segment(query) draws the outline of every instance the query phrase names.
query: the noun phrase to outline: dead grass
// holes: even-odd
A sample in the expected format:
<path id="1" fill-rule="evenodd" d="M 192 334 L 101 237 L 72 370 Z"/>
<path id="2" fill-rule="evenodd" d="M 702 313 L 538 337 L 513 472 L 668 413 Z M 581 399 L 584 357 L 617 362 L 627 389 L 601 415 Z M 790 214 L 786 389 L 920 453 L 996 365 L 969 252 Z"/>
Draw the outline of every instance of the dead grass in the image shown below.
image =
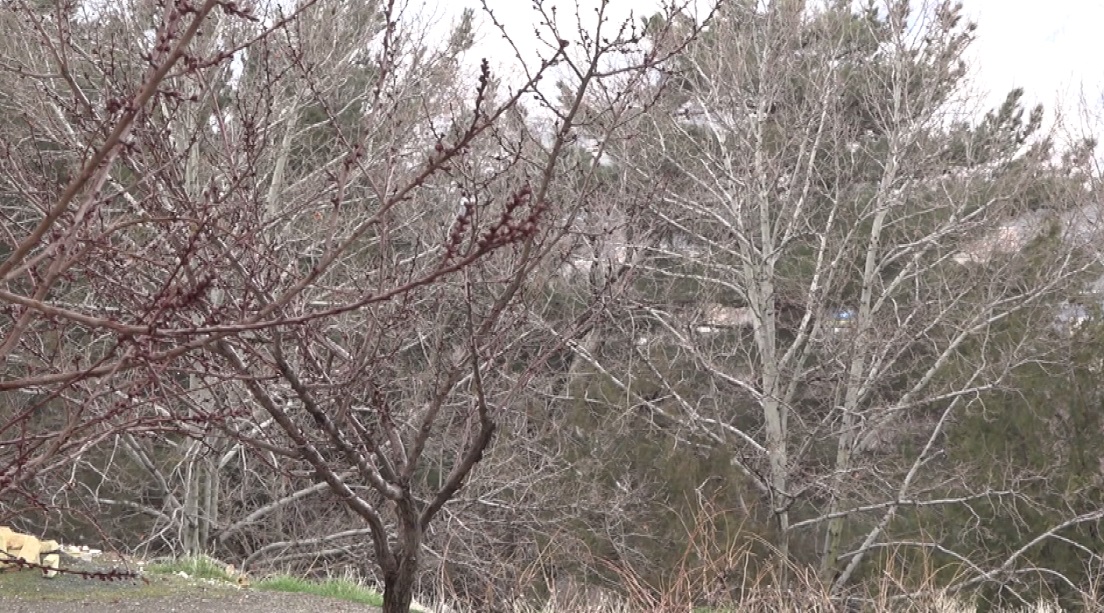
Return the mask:
<path id="1" fill-rule="evenodd" d="M 814 571 L 792 564 L 779 566 L 762 563 L 764 553 L 773 551 L 768 543 L 750 538 L 736 544 L 721 545 L 719 526 L 727 518 L 703 505 L 703 511 L 688 528 L 688 545 L 674 571 L 660 586 L 650 584 L 642 571 L 629 565 L 594 559 L 590 564 L 604 576 L 615 578 L 615 589 L 604 589 L 571 583 L 548 586 L 551 597 L 543 601 L 513 603 L 513 613 L 920 613 L 976 613 L 979 609 L 973 594 L 968 592 L 950 593 L 934 578 L 945 572 L 930 560 L 923 560 L 920 574 L 925 580 L 907 579 L 903 569 L 887 567 L 880 582 L 866 586 L 866 592 L 841 605 L 841 599 L 831 597 Z M 1104 613 L 1104 590 L 1097 586 L 1082 587 L 1084 601 L 1075 610 L 1096 613 Z M 1067 613 L 1054 602 L 1045 599 L 1035 603 L 1005 609 L 999 613 Z M 538 564 L 521 574 L 525 585 L 542 585 L 543 572 Z M 444 607 L 440 613 L 470 613 L 464 609 Z M 969 577 L 950 578 L 951 585 Z"/>

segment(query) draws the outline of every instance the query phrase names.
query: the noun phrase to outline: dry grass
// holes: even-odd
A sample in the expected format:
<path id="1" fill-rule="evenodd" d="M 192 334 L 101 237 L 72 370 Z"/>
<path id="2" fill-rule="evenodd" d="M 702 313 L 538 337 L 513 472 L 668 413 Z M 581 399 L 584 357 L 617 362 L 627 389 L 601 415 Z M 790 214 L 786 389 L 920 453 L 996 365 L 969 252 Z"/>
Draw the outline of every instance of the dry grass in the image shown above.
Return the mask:
<path id="1" fill-rule="evenodd" d="M 594 559 L 593 568 L 614 579 L 615 589 L 609 590 L 571 583 L 547 586 L 552 597 L 542 602 L 514 602 L 513 613 L 887 613 L 975 613 L 978 608 L 971 593 L 949 593 L 934 580 L 942 569 L 925 560 L 920 575 L 928 577 L 925 581 L 906 580 L 901 568 L 886 567 L 881 582 L 866 587 L 868 591 L 845 606 L 830 596 L 815 573 L 793 564 L 780 567 L 762 563 L 764 551 L 772 551 L 768 543 L 746 538 L 742 544 L 717 545 L 723 541 L 717 528 L 724 519 L 721 513 L 709 512 L 707 505 L 689 528 L 688 545 L 674 571 L 661 586 L 650 584 L 642 572 L 632 566 Z M 1084 601 L 1074 608 L 1079 611 L 1104 613 L 1104 591 L 1092 586 L 1084 589 Z M 1066 613 L 1052 601 L 1043 600 L 1033 604 L 1004 609 L 1001 613 Z M 521 574 L 527 586 L 542 584 L 543 573 L 537 568 Z M 463 609 L 443 607 L 439 613 L 470 613 Z M 759 557 L 752 552 L 753 547 L 759 551 Z"/>
<path id="2" fill-rule="evenodd" d="M 540 606 L 518 604 L 514 606 L 514 613 L 646 613 L 641 609 L 634 608 L 625 601 L 602 603 L 580 603 L 573 605 L 554 605 L 550 603 Z M 811 611 L 791 602 L 770 602 L 761 599 L 756 605 L 735 605 L 719 608 L 700 607 L 682 610 L 688 613 L 774 613 Z M 950 598 L 938 598 L 927 605 L 921 606 L 915 605 L 883 609 L 870 609 L 871 613 L 913 611 L 928 613 L 975 613 L 976 607 Z M 1065 613 L 1057 605 L 1041 602 L 1031 606 L 1006 610 L 1006 613 Z M 834 611 L 838 609 L 815 609 L 813 610 Z"/>

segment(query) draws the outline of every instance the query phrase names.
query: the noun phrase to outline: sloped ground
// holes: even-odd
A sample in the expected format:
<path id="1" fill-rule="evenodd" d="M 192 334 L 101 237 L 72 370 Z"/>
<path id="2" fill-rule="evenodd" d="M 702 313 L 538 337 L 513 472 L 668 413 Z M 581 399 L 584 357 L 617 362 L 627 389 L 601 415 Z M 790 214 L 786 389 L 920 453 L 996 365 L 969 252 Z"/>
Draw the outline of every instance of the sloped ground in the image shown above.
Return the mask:
<path id="1" fill-rule="evenodd" d="M 207 580 L 187 579 L 172 575 L 145 575 L 141 578 L 106 581 L 86 578 L 73 574 L 62 574 L 52 579 L 44 579 L 37 570 L 0 572 L 0 611 L 7 613 L 55 613 L 72 611 L 82 613 L 124 613 L 131 612 L 154 613 L 378 613 L 378 608 L 351 602 L 309 595 L 247 589 Z M 63 561 L 63 568 L 103 572 L 113 570 L 112 564 L 69 559 Z"/>
<path id="2" fill-rule="evenodd" d="M 92 595 L 63 600 L 52 599 L 12 598 L 0 594 L 0 609 L 8 613 L 57 613 L 61 611 L 70 611 L 82 613 L 188 613 L 377 613 L 380 609 L 366 605 L 307 595 L 247 590 L 238 591 L 220 590 L 192 594 L 185 591 L 161 596 L 143 597 L 121 592 L 112 598 L 103 598 Z"/>
<path id="3" fill-rule="evenodd" d="M 380 613 L 380 608 L 364 604 L 312 595 L 245 588 L 221 581 L 183 577 L 170 574 L 147 573 L 138 578 L 108 581 L 85 578 L 78 574 L 62 574 L 52 579 L 43 578 L 38 571 L 0 572 L 0 613 L 282 613 Z M 820 613 L 838 610 L 813 592 L 802 598 L 793 593 L 783 594 L 767 589 L 754 598 L 732 608 L 710 609 L 694 609 L 706 613 Z M 514 606 L 516 613 L 651 613 L 650 609 L 632 608 L 615 597 L 590 594 L 580 599 L 567 598 L 564 602 L 546 603 L 542 606 Z M 889 604 L 871 609 L 883 613 L 975 613 L 976 609 L 970 604 L 946 597 L 937 597 L 932 601 Z M 63 559 L 62 568 L 81 571 L 108 572 L 126 568 L 121 562 L 105 556 L 94 560 Z M 1057 606 L 1039 603 L 1035 605 L 1009 610 L 1005 613 L 1063 613 Z M 1093 604 L 1086 603 L 1086 611 L 1104 611 Z"/>

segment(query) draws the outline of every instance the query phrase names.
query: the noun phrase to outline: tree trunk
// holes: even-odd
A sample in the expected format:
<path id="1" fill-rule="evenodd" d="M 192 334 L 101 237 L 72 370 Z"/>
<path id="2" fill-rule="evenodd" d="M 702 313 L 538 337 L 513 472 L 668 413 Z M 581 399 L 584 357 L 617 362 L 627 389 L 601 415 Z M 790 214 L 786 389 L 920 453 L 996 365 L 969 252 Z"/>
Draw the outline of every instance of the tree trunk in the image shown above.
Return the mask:
<path id="1" fill-rule="evenodd" d="M 221 484 L 217 458 L 207 457 L 203 465 L 205 473 L 204 490 L 204 501 L 199 534 L 201 546 L 205 548 L 209 547 L 212 534 L 217 528 L 219 517 L 219 500 Z M 214 444 L 212 448 L 218 448 Z"/>
<path id="2" fill-rule="evenodd" d="M 860 400 L 860 390 L 869 382 L 867 365 L 871 345 L 876 342 L 872 324 L 876 285 L 880 274 L 878 262 L 881 252 L 882 236 L 889 210 L 889 195 L 897 177 L 898 143 L 891 138 L 889 155 L 879 187 L 877 208 L 872 224 L 866 250 L 857 320 L 853 332 L 857 336 L 855 352 L 850 363 L 840 432 L 837 441 L 837 454 L 835 468 L 834 490 L 828 512 L 831 516 L 840 511 L 845 498 L 843 481 L 853 473 L 852 459 L 858 425 L 856 423 Z M 828 520 L 825 539 L 825 546 L 820 569 L 822 579 L 827 582 L 833 582 L 842 550 L 842 540 L 843 530 L 848 517 L 841 515 Z"/>
<path id="3" fill-rule="evenodd" d="M 417 573 L 418 564 L 417 553 L 397 552 L 395 559 L 397 565 L 390 571 L 385 573 L 384 580 L 383 613 L 408 613 L 413 599 L 413 591 Z"/>
<path id="4" fill-rule="evenodd" d="M 414 585 L 417 577 L 422 531 L 416 504 L 407 498 L 396 503 L 395 509 L 398 520 L 398 540 L 393 554 L 387 564 L 383 565 L 384 583 L 383 613 L 408 613 L 412 602 Z"/>
<path id="5" fill-rule="evenodd" d="M 199 506 L 202 470 L 199 462 L 196 458 L 197 441 L 191 441 L 186 453 L 184 479 L 184 505 L 181 520 L 181 542 L 185 557 L 191 557 L 199 555 L 202 551 L 202 546 L 199 540 Z"/>

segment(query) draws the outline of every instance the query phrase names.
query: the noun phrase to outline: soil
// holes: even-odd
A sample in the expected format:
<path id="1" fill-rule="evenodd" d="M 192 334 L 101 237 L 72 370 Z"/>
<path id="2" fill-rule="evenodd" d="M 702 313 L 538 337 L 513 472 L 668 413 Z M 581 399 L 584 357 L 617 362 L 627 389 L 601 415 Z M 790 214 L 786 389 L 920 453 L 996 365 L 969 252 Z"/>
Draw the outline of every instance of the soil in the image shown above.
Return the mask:
<path id="1" fill-rule="evenodd" d="M 148 574 L 110 581 L 85 578 L 78 574 L 64 574 L 48 579 L 34 570 L 0 572 L 0 610 L 4 613 L 139 613 L 380 613 L 377 607 L 324 597 L 244 588 L 223 582 L 170 575 Z M 83 571 L 108 572 L 119 567 L 101 561 L 96 563 L 63 559 L 62 567 Z"/>

